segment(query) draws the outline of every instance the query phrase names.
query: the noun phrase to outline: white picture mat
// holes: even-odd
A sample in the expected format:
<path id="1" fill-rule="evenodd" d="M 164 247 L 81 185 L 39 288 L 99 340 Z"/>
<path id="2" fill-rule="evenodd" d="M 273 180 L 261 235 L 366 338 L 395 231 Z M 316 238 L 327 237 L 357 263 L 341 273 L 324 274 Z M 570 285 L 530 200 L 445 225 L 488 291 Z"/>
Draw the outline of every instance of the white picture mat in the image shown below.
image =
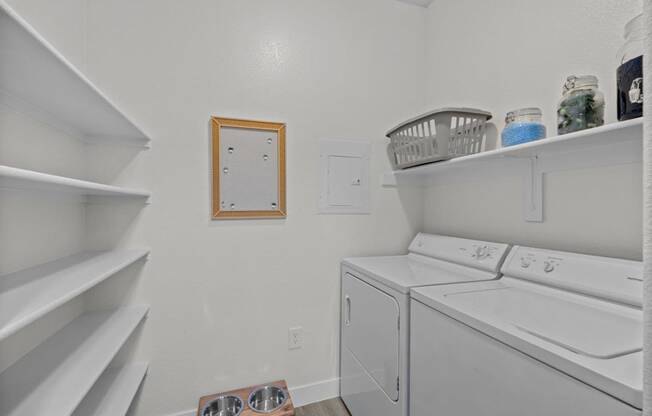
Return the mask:
<path id="1" fill-rule="evenodd" d="M 278 133 L 274 131 L 228 127 L 220 127 L 220 170 L 219 174 L 220 186 L 220 203 L 222 211 L 274 211 L 279 209 L 279 204 Z"/>

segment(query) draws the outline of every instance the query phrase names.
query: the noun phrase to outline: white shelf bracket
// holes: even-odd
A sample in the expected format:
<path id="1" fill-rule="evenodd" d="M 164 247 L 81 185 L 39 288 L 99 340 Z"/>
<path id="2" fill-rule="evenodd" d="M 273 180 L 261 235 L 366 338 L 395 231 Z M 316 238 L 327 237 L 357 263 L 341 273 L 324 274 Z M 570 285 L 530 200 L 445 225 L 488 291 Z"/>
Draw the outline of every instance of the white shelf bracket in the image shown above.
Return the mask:
<path id="1" fill-rule="evenodd" d="M 527 222 L 543 222 L 543 173 L 537 156 L 527 158 L 527 163 L 525 179 L 525 190 L 524 213 L 524 217 Z"/>

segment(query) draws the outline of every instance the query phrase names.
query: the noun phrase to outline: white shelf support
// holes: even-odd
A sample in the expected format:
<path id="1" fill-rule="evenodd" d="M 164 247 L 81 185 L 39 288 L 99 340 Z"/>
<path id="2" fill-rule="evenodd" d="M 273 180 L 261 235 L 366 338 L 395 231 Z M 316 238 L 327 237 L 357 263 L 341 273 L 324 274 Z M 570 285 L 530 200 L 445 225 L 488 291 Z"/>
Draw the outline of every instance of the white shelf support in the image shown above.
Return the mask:
<path id="1" fill-rule="evenodd" d="M 524 217 L 527 222 L 543 222 L 543 172 L 540 165 L 538 157 L 534 156 L 527 159 L 524 194 L 525 198 L 524 209 Z"/>
<path id="2" fill-rule="evenodd" d="M 542 153 L 538 155 L 528 157 L 525 168 L 524 207 L 524 219 L 528 222 L 544 222 L 543 213 L 544 192 L 543 187 L 543 178 L 545 173 L 582 169 L 637 163 L 641 163 L 640 143 L 633 141 L 616 141 L 612 143 L 605 143 L 580 149 L 572 149 L 566 152 L 552 154 Z"/>

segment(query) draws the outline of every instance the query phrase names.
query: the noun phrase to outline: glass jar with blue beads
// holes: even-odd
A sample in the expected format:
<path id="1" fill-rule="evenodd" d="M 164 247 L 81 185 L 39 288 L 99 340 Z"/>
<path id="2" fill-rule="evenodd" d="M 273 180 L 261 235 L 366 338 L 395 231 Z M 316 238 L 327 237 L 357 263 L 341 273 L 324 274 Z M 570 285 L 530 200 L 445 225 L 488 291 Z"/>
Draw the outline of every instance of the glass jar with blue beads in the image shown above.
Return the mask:
<path id="1" fill-rule="evenodd" d="M 506 125 L 501 134 L 502 147 L 505 147 L 525 143 L 544 138 L 546 137 L 546 128 L 542 121 L 542 111 L 538 108 L 524 108 L 508 112 L 505 119 Z"/>

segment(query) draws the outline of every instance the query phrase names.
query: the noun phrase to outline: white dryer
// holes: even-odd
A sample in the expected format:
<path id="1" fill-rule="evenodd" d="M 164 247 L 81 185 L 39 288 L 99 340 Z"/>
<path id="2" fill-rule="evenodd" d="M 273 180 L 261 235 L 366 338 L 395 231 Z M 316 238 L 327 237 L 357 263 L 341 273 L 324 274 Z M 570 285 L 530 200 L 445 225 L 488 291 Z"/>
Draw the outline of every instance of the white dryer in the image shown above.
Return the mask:
<path id="1" fill-rule="evenodd" d="M 412 290 L 411 335 L 411 416 L 445 415 L 450 416 L 482 415 L 487 416 L 638 416 L 642 405 L 642 264 L 638 262 L 514 246 L 502 268 L 503 276 L 500 280 L 475 284 L 420 288 Z"/>
<path id="2" fill-rule="evenodd" d="M 408 416 L 409 344 L 409 292 L 411 288 L 428 285 L 443 285 L 453 283 L 486 281 L 498 278 L 499 267 L 508 249 L 508 245 L 426 234 L 418 234 L 409 246 L 409 254 L 397 256 L 350 258 L 343 260 L 341 267 L 341 303 L 340 390 L 342 399 L 353 416 Z"/>

